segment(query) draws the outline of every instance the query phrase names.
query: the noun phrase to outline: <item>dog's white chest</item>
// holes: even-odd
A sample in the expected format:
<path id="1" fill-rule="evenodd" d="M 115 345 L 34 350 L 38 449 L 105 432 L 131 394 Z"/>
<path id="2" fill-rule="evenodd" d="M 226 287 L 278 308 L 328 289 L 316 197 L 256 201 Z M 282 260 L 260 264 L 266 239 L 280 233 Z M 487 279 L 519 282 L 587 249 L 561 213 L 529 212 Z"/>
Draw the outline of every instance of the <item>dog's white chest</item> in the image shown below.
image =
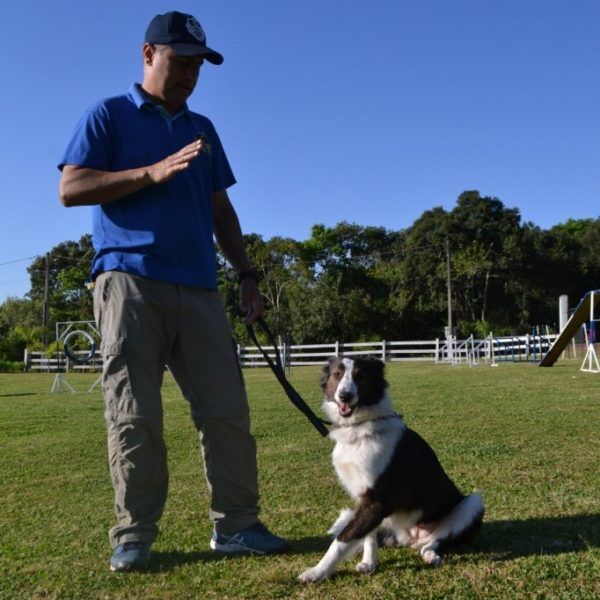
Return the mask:
<path id="1" fill-rule="evenodd" d="M 388 465 L 397 443 L 402 433 L 402 429 L 398 427 L 379 433 L 367 431 L 361 432 L 360 428 L 337 431 L 335 435 L 336 443 L 332 456 L 333 464 L 341 483 L 351 496 L 356 499 L 368 489 L 373 487 L 374 483 Z"/>

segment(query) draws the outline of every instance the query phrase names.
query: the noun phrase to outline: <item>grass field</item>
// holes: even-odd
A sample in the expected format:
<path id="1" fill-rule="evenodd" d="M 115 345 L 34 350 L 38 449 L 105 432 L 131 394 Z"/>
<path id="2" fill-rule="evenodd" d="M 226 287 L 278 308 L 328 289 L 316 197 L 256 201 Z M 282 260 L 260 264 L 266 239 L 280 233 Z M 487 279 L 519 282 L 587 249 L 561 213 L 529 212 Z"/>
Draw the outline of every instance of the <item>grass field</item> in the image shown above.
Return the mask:
<path id="1" fill-rule="evenodd" d="M 600 376 L 580 373 L 575 362 L 562 362 L 549 370 L 526 364 L 501 364 L 497 369 L 437 366 L 428 364 L 390 365 L 387 372 L 396 409 L 433 445 L 445 467 L 463 491 L 482 490 L 486 504 L 486 521 L 477 540 L 462 553 L 447 556 L 439 570 L 426 566 L 414 551 L 402 548 L 381 550 L 379 572 L 370 576 L 355 574 L 352 562 L 344 563 L 334 578 L 320 585 L 300 586 L 295 576 L 318 560 L 328 544 L 326 532 L 341 508 L 351 504 L 337 483 L 329 459 L 332 443 L 321 438 L 290 404 L 268 369 L 245 371 L 252 408 L 253 428 L 259 448 L 263 520 L 276 532 L 291 539 L 292 552 L 278 557 L 223 558 L 210 552 L 207 494 L 194 431 L 186 405 L 168 374 L 164 386 L 165 417 L 171 477 L 170 495 L 147 573 L 109 574 L 107 530 L 113 523 L 112 494 L 105 462 L 105 436 L 101 393 L 85 393 L 96 376 L 80 374 L 67 376 L 79 394 L 50 394 L 53 374 L 0 374 L 0 598 L 396 598 L 600 598 Z M 317 368 L 307 367 L 293 371 L 291 382 L 315 409 L 320 405 Z"/>

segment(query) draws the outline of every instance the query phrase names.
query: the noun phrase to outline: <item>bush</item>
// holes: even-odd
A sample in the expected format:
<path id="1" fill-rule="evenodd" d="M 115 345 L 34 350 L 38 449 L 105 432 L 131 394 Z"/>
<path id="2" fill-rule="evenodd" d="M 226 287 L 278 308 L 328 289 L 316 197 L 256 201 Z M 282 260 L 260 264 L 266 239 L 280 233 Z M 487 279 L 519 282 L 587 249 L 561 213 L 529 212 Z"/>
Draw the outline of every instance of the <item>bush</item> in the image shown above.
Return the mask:
<path id="1" fill-rule="evenodd" d="M 11 361 L 0 359 L 0 372 L 9 373 L 22 372 L 24 369 L 24 363 L 17 361 Z"/>
<path id="2" fill-rule="evenodd" d="M 491 325 L 486 321 L 460 321 L 457 325 L 457 334 L 459 338 L 464 339 L 473 334 L 475 338 L 482 339 L 490 335 L 491 329 Z"/>
<path id="3" fill-rule="evenodd" d="M 0 360 L 11 361 L 21 361 L 24 354 L 25 348 L 36 349 L 40 346 L 39 341 L 42 330 L 41 328 L 32 328 L 20 326 L 16 326 L 0 339 Z"/>

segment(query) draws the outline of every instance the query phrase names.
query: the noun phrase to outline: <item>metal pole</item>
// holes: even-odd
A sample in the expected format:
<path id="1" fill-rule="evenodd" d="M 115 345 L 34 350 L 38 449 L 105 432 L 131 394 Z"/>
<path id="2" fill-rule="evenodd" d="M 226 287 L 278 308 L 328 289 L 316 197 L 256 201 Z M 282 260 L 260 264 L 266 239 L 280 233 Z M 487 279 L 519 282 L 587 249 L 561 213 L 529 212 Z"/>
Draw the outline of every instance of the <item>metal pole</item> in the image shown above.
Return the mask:
<path id="1" fill-rule="evenodd" d="M 43 330 L 42 336 L 42 343 L 45 350 L 48 345 L 48 336 L 47 329 L 48 325 L 49 303 L 49 254 L 46 252 L 45 259 L 44 293 L 43 302 L 42 326 Z"/>

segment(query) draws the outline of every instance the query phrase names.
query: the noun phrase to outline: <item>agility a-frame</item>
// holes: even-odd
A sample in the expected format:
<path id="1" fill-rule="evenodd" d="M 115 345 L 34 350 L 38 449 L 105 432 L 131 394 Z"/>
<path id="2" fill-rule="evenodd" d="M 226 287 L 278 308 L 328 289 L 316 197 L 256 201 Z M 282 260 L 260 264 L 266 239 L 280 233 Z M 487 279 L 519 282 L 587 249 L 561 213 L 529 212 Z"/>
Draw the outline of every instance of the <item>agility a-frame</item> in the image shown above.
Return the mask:
<path id="1" fill-rule="evenodd" d="M 585 294 L 556 340 L 552 346 L 542 359 L 538 366 L 547 367 L 551 367 L 558 359 L 566 347 L 569 342 L 584 323 L 589 319 L 590 325 L 586 355 L 581 370 L 583 371 L 596 373 L 600 372 L 596 348 L 596 339 L 598 326 L 600 323 L 600 318 L 595 318 L 596 307 L 600 307 L 600 290 L 594 290 Z"/>

